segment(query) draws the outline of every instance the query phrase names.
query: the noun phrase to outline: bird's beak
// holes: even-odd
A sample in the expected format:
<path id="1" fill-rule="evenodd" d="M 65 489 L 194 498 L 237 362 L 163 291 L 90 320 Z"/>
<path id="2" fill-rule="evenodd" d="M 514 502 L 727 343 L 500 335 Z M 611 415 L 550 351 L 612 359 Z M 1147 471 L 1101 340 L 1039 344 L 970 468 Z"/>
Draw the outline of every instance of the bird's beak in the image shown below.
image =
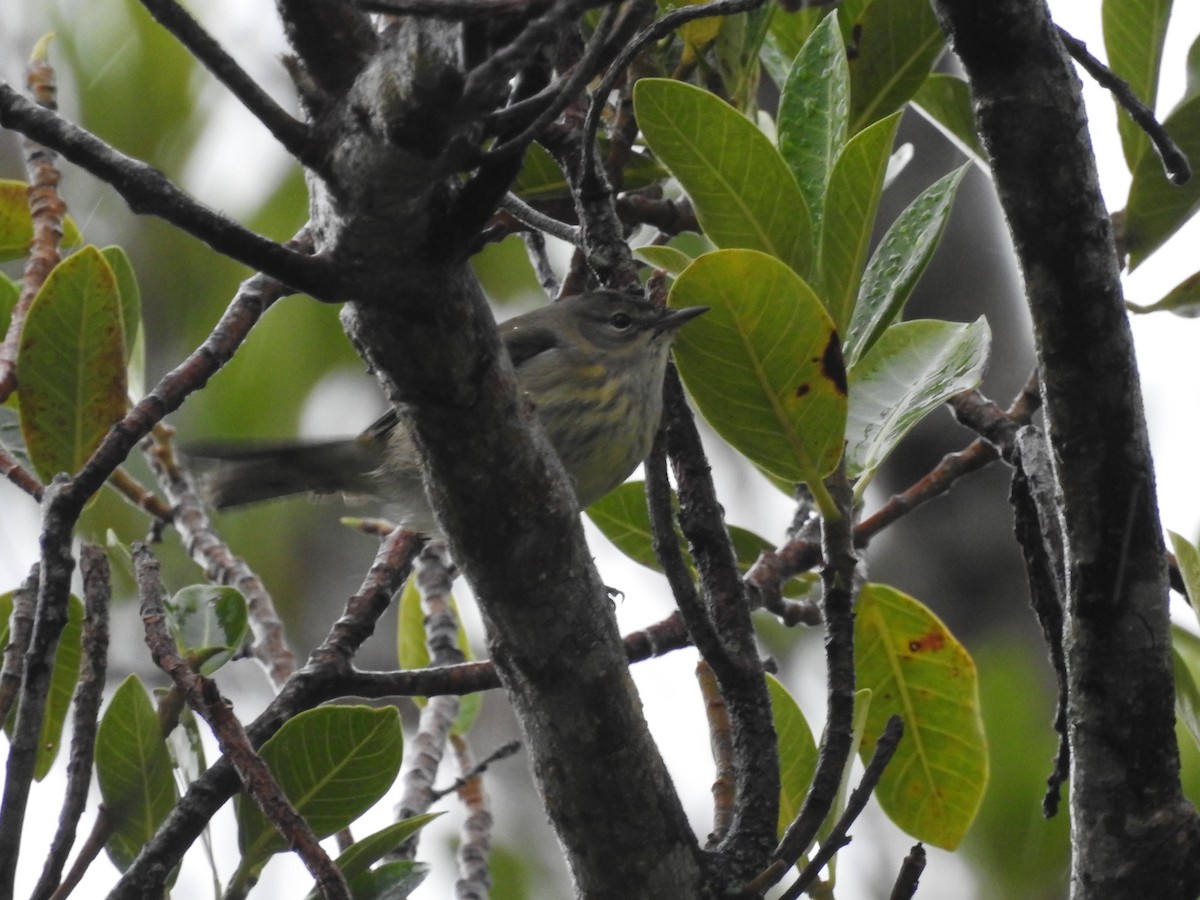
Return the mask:
<path id="1" fill-rule="evenodd" d="M 668 311 L 656 324 L 654 330 L 656 334 L 676 330 L 689 321 L 708 311 L 710 307 L 698 306 Z"/>

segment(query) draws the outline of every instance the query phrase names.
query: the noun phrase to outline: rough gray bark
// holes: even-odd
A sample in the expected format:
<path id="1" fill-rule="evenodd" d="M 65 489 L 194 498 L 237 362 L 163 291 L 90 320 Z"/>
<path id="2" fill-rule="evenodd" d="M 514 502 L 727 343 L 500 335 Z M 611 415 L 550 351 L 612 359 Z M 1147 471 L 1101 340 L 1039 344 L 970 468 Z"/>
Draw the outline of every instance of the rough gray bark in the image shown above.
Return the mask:
<path id="1" fill-rule="evenodd" d="M 936 0 L 935 7 L 970 78 L 979 128 L 992 161 L 996 184 L 1020 262 L 1032 316 L 1065 546 L 1065 619 L 1062 636 L 1067 668 L 1067 725 L 1071 756 L 1070 797 L 1073 845 L 1072 896 L 1076 898 L 1195 897 L 1200 888 L 1200 820 L 1180 790 L 1178 749 L 1175 740 L 1166 569 L 1136 363 L 1122 295 L 1111 223 L 1103 206 L 1077 78 L 1041 0 Z"/>
<path id="2" fill-rule="evenodd" d="M 346 329 L 405 417 L 428 466 L 432 499 L 457 561 L 474 589 L 487 624 L 491 655 L 522 725 L 537 784 L 565 852 L 580 896 L 624 898 L 701 897 L 700 852 L 640 710 L 609 601 L 587 550 L 570 486 L 529 410 L 518 400 L 512 368 L 500 349 L 494 321 L 455 236 L 471 231 L 452 217 L 469 214 L 452 149 L 474 139 L 472 118 L 455 107 L 463 82 L 460 25 L 409 19 L 385 40 L 345 95 L 316 114 L 316 127 L 332 138 L 318 177 L 311 178 L 313 227 L 318 249 L 345 275 Z"/>

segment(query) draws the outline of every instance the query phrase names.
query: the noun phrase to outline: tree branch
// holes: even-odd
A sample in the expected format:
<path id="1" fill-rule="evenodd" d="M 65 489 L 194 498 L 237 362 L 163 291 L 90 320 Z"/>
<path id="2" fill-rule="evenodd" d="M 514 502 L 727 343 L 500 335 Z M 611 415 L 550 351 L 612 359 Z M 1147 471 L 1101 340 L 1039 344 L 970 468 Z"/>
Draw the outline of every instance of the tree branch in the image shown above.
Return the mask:
<path id="1" fill-rule="evenodd" d="M 1073 834 L 1080 835 L 1073 862 L 1072 894 L 1096 899 L 1131 895 L 1194 896 L 1200 889 L 1200 818 L 1180 790 L 1167 607 L 1168 583 L 1138 376 L 1123 300 L 1112 228 L 1101 197 L 1077 77 L 1043 3 L 1020 0 L 935 0 L 934 6 L 967 73 L 974 98 L 978 128 L 991 160 L 997 188 L 1024 276 L 1041 372 L 1047 430 L 1061 502 L 1068 590 L 1064 630 L 1068 680 L 1068 731 L 1072 756 L 1070 796 Z"/>

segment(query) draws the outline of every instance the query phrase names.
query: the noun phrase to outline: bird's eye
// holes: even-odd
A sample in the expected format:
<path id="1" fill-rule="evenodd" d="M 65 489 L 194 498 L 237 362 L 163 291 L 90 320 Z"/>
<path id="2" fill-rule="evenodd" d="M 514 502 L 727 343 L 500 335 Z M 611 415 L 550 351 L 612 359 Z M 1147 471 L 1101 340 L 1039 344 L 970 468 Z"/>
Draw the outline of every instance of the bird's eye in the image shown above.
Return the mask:
<path id="1" fill-rule="evenodd" d="M 621 312 L 616 312 L 610 318 L 610 324 L 615 328 L 621 331 L 627 330 L 633 323 L 632 317 L 625 313 Z"/>

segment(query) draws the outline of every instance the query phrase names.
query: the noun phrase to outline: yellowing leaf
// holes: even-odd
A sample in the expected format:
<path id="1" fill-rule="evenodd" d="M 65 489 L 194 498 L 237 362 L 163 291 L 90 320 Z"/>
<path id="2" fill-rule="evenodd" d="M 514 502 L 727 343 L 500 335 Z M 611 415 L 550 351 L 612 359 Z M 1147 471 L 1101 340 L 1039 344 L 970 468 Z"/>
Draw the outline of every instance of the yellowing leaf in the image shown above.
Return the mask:
<path id="1" fill-rule="evenodd" d="M 847 412 L 846 383 L 838 336 L 824 308 L 809 286 L 779 260 L 753 250 L 721 250 L 701 256 L 677 278 L 668 300 L 673 307 L 708 306 L 712 309 L 682 331 L 675 345 L 676 361 L 689 392 L 708 422 L 728 442 L 764 470 L 788 482 L 817 482 L 835 467 L 842 454 Z"/>
<path id="2" fill-rule="evenodd" d="M 23 257 L 27 255 L 29 245 L 32 239 L 32 224 L 27 197 L 28 186 L 24 181 L 0 180 L 0 262 Z M 66 247 L 74 246 L 80 243 L 82 237 L 70 216 L 64 219 L 61 246 Z"/>
<path id="3" fill-rule="evenodd" d="M 977 674 L 973 660 L 944 624 L 916 599 L 885 585 L 867 584 L 860 594 L 855 624 L 857 686 L 873 691 L 860 753 L 867 760 L 891 715 L 898 714 L 904 721 L 904 736 L 875 793 L 882 807 L 898 826 L 917 839 L 951 851 L 958 845 L 975 818 L 988 781 L 987 745 L 980 712 Z"/>

